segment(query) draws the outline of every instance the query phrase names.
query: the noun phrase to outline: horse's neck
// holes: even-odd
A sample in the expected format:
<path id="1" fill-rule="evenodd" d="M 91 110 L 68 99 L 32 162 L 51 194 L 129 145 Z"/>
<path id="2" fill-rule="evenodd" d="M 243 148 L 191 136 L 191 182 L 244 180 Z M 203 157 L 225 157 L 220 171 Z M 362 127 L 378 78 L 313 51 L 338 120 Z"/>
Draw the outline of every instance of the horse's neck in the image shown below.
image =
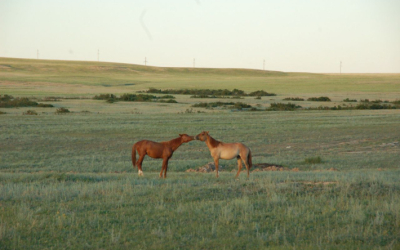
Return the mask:
<path id="1" fill-rule="evenodd" d="M 216 148 L 221 142 L 216 140 L 210 136 L 208 136 L 206 143 L 209 148 L 209 149 Z"/>
<path id="2" fill-rule="evenodd" d="M 172 149 L 174 152 L 180 145 L 181 147 L 182 142 L 181 137 L 177 137 L 179 138 L 176 138 L 167 142 L 168 144 Z"/>

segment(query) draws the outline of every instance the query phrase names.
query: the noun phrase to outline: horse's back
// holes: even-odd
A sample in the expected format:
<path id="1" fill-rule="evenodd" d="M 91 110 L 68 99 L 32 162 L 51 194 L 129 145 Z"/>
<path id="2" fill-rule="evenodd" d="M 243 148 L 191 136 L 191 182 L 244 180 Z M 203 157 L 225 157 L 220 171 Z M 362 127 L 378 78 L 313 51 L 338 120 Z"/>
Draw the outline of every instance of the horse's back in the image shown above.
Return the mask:
<path id="1" fill-rule="evenodd" d="M 144 140 L 140 141 L 135 144 L 136 146 L 136 148 L 145 150 L 152 149 L 162 149 L 163 147 L 164 146 L 160 143 L 148 140 Z"/>
<path id="2" fill-rule="evenodd" d="M 244 144 L 240 143 L 220 143 L 217 148 L 218 155 L 222 158 L 220 159 L 227 159 L 227 160 L 235 158 L 239 155 L 246 154 L 247 156 L 248 150 L 248 149 Z"/>

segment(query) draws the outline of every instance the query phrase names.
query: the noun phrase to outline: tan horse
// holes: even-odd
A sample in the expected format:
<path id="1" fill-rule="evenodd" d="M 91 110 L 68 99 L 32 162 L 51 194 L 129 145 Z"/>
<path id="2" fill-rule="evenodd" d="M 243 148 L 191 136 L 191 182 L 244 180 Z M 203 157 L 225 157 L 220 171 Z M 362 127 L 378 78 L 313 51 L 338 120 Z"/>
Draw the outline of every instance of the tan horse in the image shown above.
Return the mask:
<path id="1" fill-rule="evenodd" d="M 143 160 L 146 155 L 150 156 L 152 158 L 162 158 L 163 160 L 162 168 L 159 176 L 166 178 L 167 171 L 168 167 L 168 160 L 172 157 L 173 153 L 181 144 L 189 142 L 194 140 L 194 136 L 190 136 L 186 134 L 179 134 L 178 138 L 168 141 L 164 142 L 160 142 L 160 143 L 147 140 L 143 140 L 138 142 L 133 145 L 132 152 L 132 161 L 134 168 L 137 164 L 138 170 L 138 175 L 143 177 L 142 164 Z M 139 158 L 136 163 L 136 151 L 138 152 Z"/>
<path id="2" fill-rule="evenodd" d="M 196 136 L 195 137 L 196 140 L 205 141 L 215 162 L 216 174 L 217 178 L 219 176 L 218 169 L 219 159 L 224 159 L 228 160 L 232 159 L 236 157 L 238 164 L 238 171 L 235 177 L 237 179 L 239 175 L 242 168 L 242 159 L 247 169 L 247 175 L 249 178 L 249 171 L 252 166 L 252 158 L 250 149 L 242 143 L 227 143 L 221 142 L 216 140 L 210 136 L 208 131 L 204 131 Z"/>

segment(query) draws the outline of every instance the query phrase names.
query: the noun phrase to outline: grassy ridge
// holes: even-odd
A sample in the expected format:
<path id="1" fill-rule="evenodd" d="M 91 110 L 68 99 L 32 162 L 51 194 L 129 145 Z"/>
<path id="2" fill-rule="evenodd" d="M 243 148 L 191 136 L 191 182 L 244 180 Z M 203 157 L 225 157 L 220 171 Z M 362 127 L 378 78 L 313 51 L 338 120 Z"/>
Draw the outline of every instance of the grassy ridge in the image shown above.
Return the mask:
<path id="1" fill-rule="evenodd" d="M 195 68 L 166 68 L 114 63 L 67 61 L 35 60 L 23 59 L 0 58 L 0 79 L 1 83 L 0 90 L 3 94 L 48 96 L 57 95 L 69 96 L 74 95 L 85 96 L 103 93 L 115 93 L 119 94 L 131 91 L 145 90 L 151 87 L 159 89 L 198 89 L 205 88 L 212 89 L 216 88 L 241 89 L 250 92 L 260 89 L 279 94 L 340 93 L 394 93 L 399 95 L 400 83 L 400 74 L 355 74 L 345 75 L 297 73 L 290 73 L 243 69 L 217 69 Z"/>

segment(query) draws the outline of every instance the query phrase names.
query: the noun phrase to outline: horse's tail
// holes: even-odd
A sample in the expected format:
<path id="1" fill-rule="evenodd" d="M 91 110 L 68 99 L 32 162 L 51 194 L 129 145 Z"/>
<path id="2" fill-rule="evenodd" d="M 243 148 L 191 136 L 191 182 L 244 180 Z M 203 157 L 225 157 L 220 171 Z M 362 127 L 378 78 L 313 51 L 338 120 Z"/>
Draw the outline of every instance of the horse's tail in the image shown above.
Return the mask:
<path id="1" fill-rule="evenodd" d="M 132 154 L 131 158 L 132 156 L 132 161 L 133 167 L 136 167 L 136 143 L 135 143 L 132 148 Z"/>
<path id="2" fill-rule="evenodd" d="M 252 157 L 250 149 L 249 150 L 248 158 L 249 170 L 252 166 Z"/>

